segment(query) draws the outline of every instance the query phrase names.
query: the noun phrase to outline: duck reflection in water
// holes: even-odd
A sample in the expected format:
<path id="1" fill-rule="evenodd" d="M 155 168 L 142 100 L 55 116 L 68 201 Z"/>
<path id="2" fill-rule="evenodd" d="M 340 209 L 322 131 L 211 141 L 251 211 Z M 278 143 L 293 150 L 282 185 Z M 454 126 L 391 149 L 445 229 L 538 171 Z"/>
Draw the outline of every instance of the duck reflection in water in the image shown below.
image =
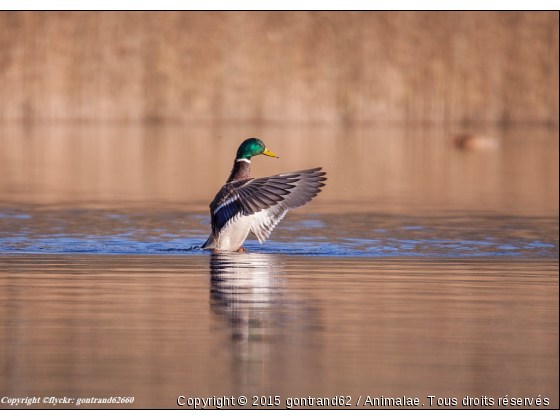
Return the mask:
<path id="1" fill-rule="evenodd" d="M 300 295 L 289 292 L 285 285 L 284 261 L 281 256 L 252 253 L 214 253 L 210 259 L 211 286 L 210 291 L 210 303 L 212 311 L 217 316 L 218 324 L 213 331 L 223 333 L 225 320 L 228 343 L 222 349 L 224 357 L 231 357 L 236 384 L 261 387 L 276 376 L 285 374 L 280 360 L 298 361 L 312 348 L 316 319 L 308 301 L 303 301 Z"/>
<path id="2" fill-rule="evenodd" d="M 262 341 L 274 325 L 273 306 L 281 304 L 280 299 L 282 287 L 278 262 L 272 255 L 255 254 L 214 253 L 210 260 L 211 284 L 210 293 L 212 311 L 226 319 L 231 330 L 233 340 L 250 341 Z"/>

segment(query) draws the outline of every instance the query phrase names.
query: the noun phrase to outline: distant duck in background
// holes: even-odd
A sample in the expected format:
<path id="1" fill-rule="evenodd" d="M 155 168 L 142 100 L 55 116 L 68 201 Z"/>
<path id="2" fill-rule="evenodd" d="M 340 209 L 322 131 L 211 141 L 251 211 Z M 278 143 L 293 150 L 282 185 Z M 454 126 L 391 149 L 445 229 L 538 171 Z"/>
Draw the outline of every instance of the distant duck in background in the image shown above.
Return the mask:
<path id="1" fill-rule="evenodd" d="M 500 142 L 498 139 L 491 137 L 479 135 L 464 134 L 458 135 L 453 138 L 453 143 L 456 148 L 464 150 L 482 151 L 489 150 L 494 150 L 500 148 Z"/>
<path id="2" fill-rule="evenodd" d="M 238 149 L 231 175 L 216 196 L 210 205 L 212 234 L 201 248 L 222 251 L 234 251 L 241 252 L 245 251 L 241 246 L 251 231 L 261 243 L 266 240 L 274 228 L 286 214 L 290 210 L 303 206 L 319 193 L 324 185 L 325 177 L 325 172 L 321 172 L 322 167 L 286 173 L 263 178 L 254 179 L 250 177 L 250 158 L 262 154 L 267 156 L 278 157 L 264 146 L 262 141 L 256 138 L 251 138 L 244 141 Z"/>

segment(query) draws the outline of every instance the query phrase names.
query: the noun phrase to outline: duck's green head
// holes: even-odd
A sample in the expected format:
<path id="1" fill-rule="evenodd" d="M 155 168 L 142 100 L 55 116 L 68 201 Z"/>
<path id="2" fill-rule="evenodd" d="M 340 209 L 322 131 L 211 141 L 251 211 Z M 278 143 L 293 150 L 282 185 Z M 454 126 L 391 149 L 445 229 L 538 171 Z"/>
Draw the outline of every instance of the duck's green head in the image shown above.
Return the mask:
<path id="1" fill-rule="evenodd" d="M 243 159 L 250 160 L 254 156 L 262 154 L 273 157 L 278 157 L 267 149 L 262 141 L 256 138 L 251 138 L 244 141 L 240 146 L 237 151 L 236 160 Z"/>

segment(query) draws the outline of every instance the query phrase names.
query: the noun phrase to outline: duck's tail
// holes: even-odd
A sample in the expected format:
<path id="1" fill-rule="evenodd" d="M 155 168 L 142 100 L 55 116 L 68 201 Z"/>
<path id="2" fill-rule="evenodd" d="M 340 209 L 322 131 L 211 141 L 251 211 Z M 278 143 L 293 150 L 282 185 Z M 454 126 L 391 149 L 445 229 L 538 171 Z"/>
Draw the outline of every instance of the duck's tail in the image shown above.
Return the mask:
<path id="1" fill-rule="evenodd" d="M 205 249 L 212 250 L 216 248 L 216 243 L 215 243 L 213 235 L 210 235 L 206 242 L 202 245 L 201 249 Z"/>

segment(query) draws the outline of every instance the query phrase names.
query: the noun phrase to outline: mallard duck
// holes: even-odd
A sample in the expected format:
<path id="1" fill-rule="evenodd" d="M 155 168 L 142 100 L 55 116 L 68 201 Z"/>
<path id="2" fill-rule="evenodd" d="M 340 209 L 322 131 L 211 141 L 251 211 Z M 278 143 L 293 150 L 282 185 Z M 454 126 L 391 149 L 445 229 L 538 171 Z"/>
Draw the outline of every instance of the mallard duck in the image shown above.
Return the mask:
<path id="1" fill-rule="evenodd" d="M 290 210 L 303 206 L 319 193 L 324 185 L 325 177 L 325 172 L 321 172 L 321 168 L 317 168 L 286 173 L 263 178 L 252 179 L 250 175 L 251 157 L 259 155 L 263 155 L 277 158 L 277 156 L 266 148 L 262 141 L 256 138 L 251 138 L 244 141 L 238 149 L 231 174 L 210 205 L 212 234 L 201 248 L 222 251 L 233 251 L 244 252 L 242 245 L 250 231 L 256 236 L 260 243 L 266 240 L 274 228 L 286 214 Z"/>

